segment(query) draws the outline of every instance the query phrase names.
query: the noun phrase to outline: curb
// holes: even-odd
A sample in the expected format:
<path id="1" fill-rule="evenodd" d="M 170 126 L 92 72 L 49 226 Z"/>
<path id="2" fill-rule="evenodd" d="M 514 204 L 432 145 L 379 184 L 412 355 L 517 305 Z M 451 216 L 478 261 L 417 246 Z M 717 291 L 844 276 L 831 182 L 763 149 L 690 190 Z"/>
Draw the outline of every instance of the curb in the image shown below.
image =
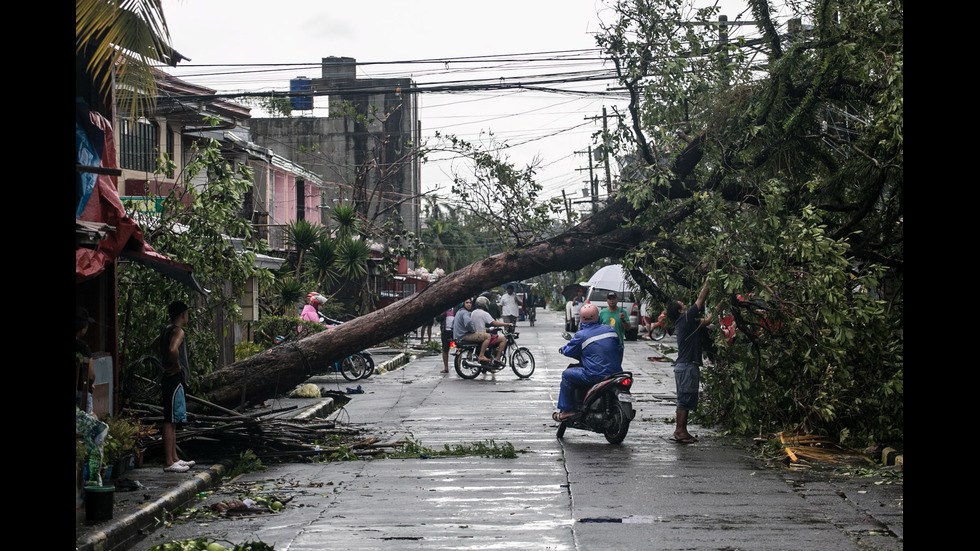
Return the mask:
<path id="1" fill-rule="evenodd" d="M 393 371 L 409 363 L 416 356 L 406 353 L 400 353 L 393 358 L 377 366 L 376 367 L 376 373 L 383 373 Z"/>
<path id="2" fill-rule="evenodd" d="M 142 536 L 144 532 L 156 525 L 159 518 L 191 502 L 199 492 L 205 491 L 220 485 L 222 472 L 226 468 L 220 464 L 216 464 L 190 478 L 175 488 L 165 493 L 155 500 L 144 504 L 138 511 L 107 521 L 84 539 L 76 542 L 76 551 L 107 551 L 118 548 L 122 549 L 130 540 Z"/>

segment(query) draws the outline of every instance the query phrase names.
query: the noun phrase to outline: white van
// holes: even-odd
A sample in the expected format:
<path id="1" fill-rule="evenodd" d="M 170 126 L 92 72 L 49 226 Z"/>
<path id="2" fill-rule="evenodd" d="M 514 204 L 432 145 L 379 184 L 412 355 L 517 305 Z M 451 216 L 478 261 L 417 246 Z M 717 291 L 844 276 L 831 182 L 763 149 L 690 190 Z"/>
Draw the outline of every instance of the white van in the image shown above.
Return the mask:
<path id="1" fill-rule="evenodd" d="M 586 303 L 594 304 L 602 310 L 607 308 L 607 296 L 609 292 L 616 292 L 618 297 L 618 306 L 627 312 L 631 329 L 625 333 L 626 340 L 637 341 L 640 319 L 640 307 L 636 297 L 636 286 L 620 264 L 606 266 L 598 270 L 588 281 L 588 289 L 586 293 Z"/>

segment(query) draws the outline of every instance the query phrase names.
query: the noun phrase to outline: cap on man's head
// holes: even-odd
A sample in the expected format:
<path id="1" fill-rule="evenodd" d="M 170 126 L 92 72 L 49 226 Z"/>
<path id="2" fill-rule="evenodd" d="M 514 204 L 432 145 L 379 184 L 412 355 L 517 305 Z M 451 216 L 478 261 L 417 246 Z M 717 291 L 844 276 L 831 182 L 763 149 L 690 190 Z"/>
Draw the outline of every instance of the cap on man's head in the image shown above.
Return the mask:
<path id="1" fill-rule="evenodd" d="M 618 296 L 616 292 L 609 292 L 607 295 L 607 299 L 617 299 L 618 301 Z"/>
<path id="2" fill-rule="evenodd" d="M 88 310 L 83 307 L 77 305 L 76 310 L 76 332 L 87 327 L 96 321 L 89 315 Z"/>
<path id="3" fill-rule="evenodd" d="M 96 322 L 89 314 L 86 308 L 77 305 L 76 310 L 76 321 L 83 321 L 90 324 Z"/>
<path id="4" fill-rule="evenodd" d="M 171 320 L 173 320 L 183 313 L 188 310 L 188 306 L 184 303 L 180 301 L 174 301 L 169 305 L 168 309 L 168 313 Z"/>

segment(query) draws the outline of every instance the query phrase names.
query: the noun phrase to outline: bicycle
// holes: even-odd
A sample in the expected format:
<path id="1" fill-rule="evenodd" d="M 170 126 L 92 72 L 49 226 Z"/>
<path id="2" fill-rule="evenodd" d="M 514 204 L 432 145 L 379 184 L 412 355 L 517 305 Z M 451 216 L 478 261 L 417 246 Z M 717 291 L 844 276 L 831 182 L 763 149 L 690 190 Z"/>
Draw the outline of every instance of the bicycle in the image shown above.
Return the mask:
<path id="1" fill-rule="evenodd" d="M 339 371 L 347 380 L 352 381 L 369 377 L 374 373 L 375 365 L 373 358 L 369 352 L 365 351 L 359 351 L 342 360 L 339 369 L 336 361 L 334 365 L 335 370 Z M 329 326 L 334 326 L 343 324 L 344 322 L 323 316 L 323 322 Z"/>
<path id="2" fill-rule="evenodd" d="M 145 355 L 131 363 L 126 368 L 125 378 L 122 387 L 123 394 L 129 401 L 154 404 L 158 404 L 162 400 L 160 383 L 162 374 L 162 362 L 154 355 Z"/>
<path id="3" fill-rule="evenodd" d="M 339 371 L 344 378 L 349 381 L 354 381 L 368 377 L 373 369 L 373 361 L 371 364 L 371 369 L 369 369 L 367 360 L 360 353 L 356 353 L 333 363 L 333 371 Z"/>

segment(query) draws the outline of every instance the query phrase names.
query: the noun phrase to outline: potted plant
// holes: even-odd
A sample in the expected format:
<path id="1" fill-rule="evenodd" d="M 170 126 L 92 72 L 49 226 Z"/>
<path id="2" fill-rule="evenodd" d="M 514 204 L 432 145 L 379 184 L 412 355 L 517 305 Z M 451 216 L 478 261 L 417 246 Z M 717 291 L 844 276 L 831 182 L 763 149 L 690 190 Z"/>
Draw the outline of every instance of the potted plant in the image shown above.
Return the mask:
<path id="1" fill-rule="evenodd" d="M 108 434 L 104 443 L 104 463 L 111 472 L 107 472 L 107 477 L 112 478 L 119 475 L 122 469 L 115 467 L 121 458 L 135 449 L 137 432 L 136 425 L 133 421 L 124 417 L 117 416 L 108 419 Z"/>
<path id="2" fill-rule="evenodd" d="M 143 463 L 143 456 L 145 451 L 149 444 L 155 440 L 159 431 L 154 424 L 144 424 L 139 417 L 134 417 L 133 420 L 136 429 L 135 436 L 134 459 L 135 468 L 142 467 Z"/>

